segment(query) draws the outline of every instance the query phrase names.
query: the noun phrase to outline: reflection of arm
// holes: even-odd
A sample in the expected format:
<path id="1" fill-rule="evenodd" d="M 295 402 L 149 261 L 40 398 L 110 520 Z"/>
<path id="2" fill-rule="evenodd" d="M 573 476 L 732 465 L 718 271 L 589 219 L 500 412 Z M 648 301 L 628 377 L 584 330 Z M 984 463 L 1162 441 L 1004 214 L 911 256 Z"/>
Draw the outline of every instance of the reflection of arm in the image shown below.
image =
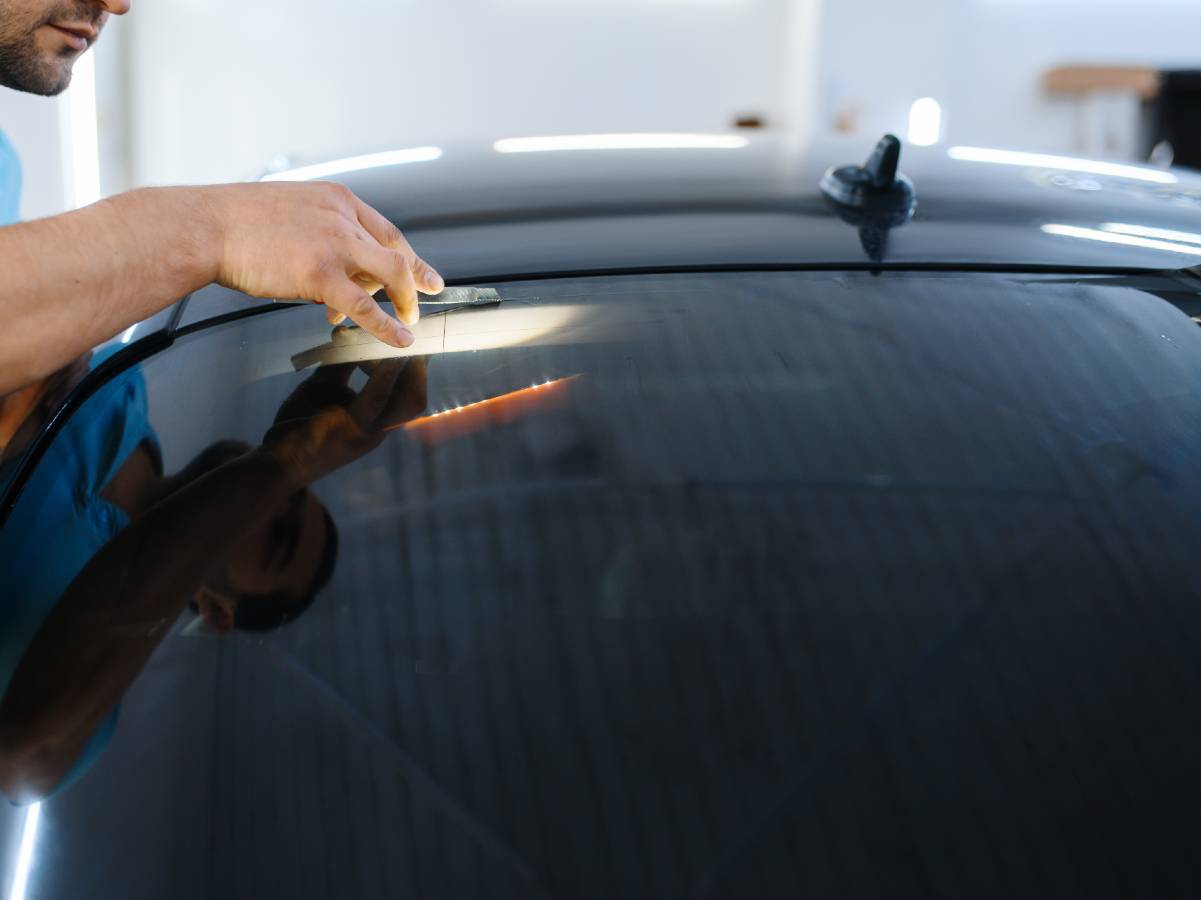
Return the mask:
<path id="1" fill-rule="evenodd" d="M 217 469 L 168 497 L 124 529 L 89 561 L 51 612 L 23 657 L 0 706 L 0 788 L 12 801 L 28 801 L 51 792 L 68 772 L 94 732 L 107 717 L 207 574 L 256 528 L 262 525 L 301 484 L 265 450 L 255 450 Z"/>

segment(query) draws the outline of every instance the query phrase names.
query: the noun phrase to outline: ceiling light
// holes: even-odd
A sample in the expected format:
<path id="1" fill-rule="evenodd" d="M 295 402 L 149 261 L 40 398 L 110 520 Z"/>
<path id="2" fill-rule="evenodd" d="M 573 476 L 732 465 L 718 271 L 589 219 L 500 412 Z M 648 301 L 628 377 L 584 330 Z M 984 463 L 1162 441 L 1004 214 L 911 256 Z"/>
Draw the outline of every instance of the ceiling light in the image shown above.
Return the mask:
<path id="1" fill-rule="evenodd" d="M 941 135 L 941 123 L 942 113 L 940 104 L 932 98 L 926 97 L 915 101 L 911 107 L 909 119 L 909 143 L 918 146 L 928 146 L 936 144 L 939 140 Z"/>

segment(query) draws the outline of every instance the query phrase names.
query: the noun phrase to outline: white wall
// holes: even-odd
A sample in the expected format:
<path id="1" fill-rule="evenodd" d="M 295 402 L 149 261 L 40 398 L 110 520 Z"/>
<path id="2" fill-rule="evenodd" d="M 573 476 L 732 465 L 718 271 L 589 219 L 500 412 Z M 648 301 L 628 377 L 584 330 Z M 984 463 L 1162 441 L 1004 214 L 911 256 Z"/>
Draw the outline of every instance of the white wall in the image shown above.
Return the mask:
<path id="1" fill-rule="evenodd" d="M 900 4 L 877 0 L 826 0 L 821 42 L 819 131 L 834 131 L 840 118 L 854 118 L 865 137 L 891 130 L 903 135 L 911 102 L 922 96 L 933 96 L 943 104 L 946 141 L 1069 152 L 1081 151 L 1075 108 L 1071 102 L 1046 97 L 1040 83 L 1046 69 L 1065 64 L 1126 64 L 1168 68 L 1201 68 L 1201 3 L 1196 0 L 905 0 Z"/>
<path id="2" fill-rule="evenodd" d="M 962 73 L 949 94 L 956 121 L 952 126 L 969 141 L 997 146 L 1025 142 L 1067 151 L 1080 149 L 1070 102 L 1045 98 L 1040 81 L 1043 71 L 1057 65 L 1085 63 L 1150 66 L 1162 69 L 1188 68 L 1201 69 L 1201 2 L 1186 0 L 981 0 L 975 4 L 973 37 L 959 46 L 956 60 Z"/>
<path id="3" fill-rule="evenodd" d="M 69 112 L 72 88 L 59 97 L 47 98 L 0 88 L 0 128 L 6 132 L 21 158 L 24 178 L 21 211 L 22 219 L 31 219 L 59 213 L 74 207 L 71 119 Z M 126 189 L 132 180 L 127 164 L 129 157 L 127 145 L 125 71 L 127 54 L 125 47 L 125 22 L 112 18 L 98 46 L 90 52 L 95 53 L 98 132 L 103 193 L 107 194 Z"/>
<path id="4" fill-rule="evenodd" d="M 0 88 L 0 129 L 4 130 L 21 158 L 23 170 L 22 219 L 36 218 L 62 211 L 66 204 L 64 180 L 61 109 L 63 100 L 31 96 Z"/>
<path id="5" fill-rule="evenodd" d="M 818 134 L 850 126 L 866 140 L 889 130 L 904 134 L 911 101 L 929 94 L 944 104 L 944 141 L 1081 152 L 1075 107 L 1042 94 L 1041 75 L 1050 66 L 1069 63 L 1122 63 L 1201 68 L 1201 0 L 534 0 L 253 0 L 159 0 L 136 4 L 131 16 L 113 20 L 97 51 L 102 185 L 106 194 L 138 184 L 220 181 L 255 176 L 278 153 L 298 162 L 477 135 L 492 136 L 607 130 L 722 129 L 741 112 L 765 115 L 770 125 Z M 58 211 L 71 202 L 63 185 L 61 103 L 0 90 L 0 122 L 20 149 L 26 166 L 26 218 Z"/>
<path id="6" fill-rule="evenodd" d="M 252 176 L 280 151 L 305 160 L 428 143 L 463 136 L 514 136 L 555 132 L 725 128 L 739 113 L 752 112 L 781 119 L 789 6 L 799 0 L 341 0 L 337 4 L 302 0 L 158 0 L 134 7 L 132 48 L 133 172 L 140 183 L 201 182 Z"/>
<path id="7" fill-rule="evenodd" d="M 110 18 L 101 39 L 90 52 L 95 53 L 97 121 L 102 196 L 106 196 L 126 190 L 133 185 L 131 141 L 133 137 L 130 126 L 130 45 L 133 15 L 119 18 Z M 141 6 L 135 2 L 134 9 L 140 11 Z"/>

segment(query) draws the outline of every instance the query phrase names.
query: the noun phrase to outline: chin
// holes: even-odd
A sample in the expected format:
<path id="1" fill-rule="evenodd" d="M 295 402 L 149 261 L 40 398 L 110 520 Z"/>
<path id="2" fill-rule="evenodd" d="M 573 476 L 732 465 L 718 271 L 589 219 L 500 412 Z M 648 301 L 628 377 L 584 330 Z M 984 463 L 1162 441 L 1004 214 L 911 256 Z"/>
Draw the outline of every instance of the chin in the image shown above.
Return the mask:
<path id="1" fill-rule="evenodd" d="M 60 94 L 68 88 L 72 81 L 74 63 L 79 54 L 73 53 L 69 58 L 57 57 L 47 63 L 43 71 L 43 76 L 40 80 L 44 95 L 51 96 Z"/>
<path id="2" fill-rule="evenodd" d="M 44 96 L 55 96 L 65 91 L 71 82 L 74 63 L 79 54 L 73 50 L 67 53 L 24 54 L 0 69 L 0 85 L 24 92 Z"/>
<path id="3" fill-rule="evenodd" d="M 72 78 L 72 69 L 68 67 L 52 76 L 37 80 L 19 89 L 37 95 L 49 97 L 60 95 L 70 86 Z"/>

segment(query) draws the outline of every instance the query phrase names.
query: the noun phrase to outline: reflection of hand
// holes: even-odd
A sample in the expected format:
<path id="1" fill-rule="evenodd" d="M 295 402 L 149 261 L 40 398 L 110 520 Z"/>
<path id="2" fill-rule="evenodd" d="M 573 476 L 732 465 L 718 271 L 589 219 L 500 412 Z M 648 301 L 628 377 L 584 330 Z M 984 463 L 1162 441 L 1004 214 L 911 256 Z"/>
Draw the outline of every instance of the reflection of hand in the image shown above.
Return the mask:
<path id="1" fill-rule="evenodd" d="M 402 348 L 414 342 L 412 334 L 401 322 L 414 323 L 418 317 L 417 291 L 436 293 L 443 289 L 442 279 L 431 266 L 418 257 L 400 231 L 382 215 L 340 184 L 319 183 L 234 185 L 205 188 L 220 234 L 220 257 L 215 279 L 226 286 L 256 296 L 314 300 L 326 304 L 331 322 L 336 323 L 348 316 L 382 342 Z M 370 295 L 384 286 L 401 321 L 388 315 Z"/>
<path id="2" fill-rule="evenodd" d="M 423 357 L 389 359 L 363 368 L 368 374 L 367 384 L 356 394 L 348 384 L 355 365 L 323 367 L 301 384 L 282 405 L 273 426 L 264 438 L 263 449 L 280 462 L 299 484 L 306 485 L 368 453 L 380 444 L 390 428 L 413 419 L 424 411 L 426 404 L 426 363 Z"/>

